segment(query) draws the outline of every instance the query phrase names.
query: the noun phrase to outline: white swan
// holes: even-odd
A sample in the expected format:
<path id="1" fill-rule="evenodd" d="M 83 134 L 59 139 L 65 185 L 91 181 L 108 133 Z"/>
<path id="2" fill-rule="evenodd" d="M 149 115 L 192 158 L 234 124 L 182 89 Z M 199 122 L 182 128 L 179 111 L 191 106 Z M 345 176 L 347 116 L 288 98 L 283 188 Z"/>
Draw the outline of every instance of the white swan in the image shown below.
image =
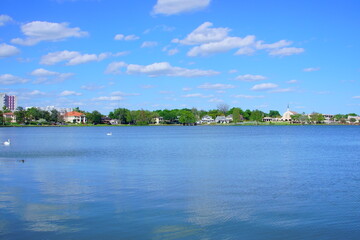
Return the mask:
<path id="1" fill-rule="evenodd" d="M 11 143 L 9 138 L 7 141 L 3 142 L 4 145 L 9 146 Z"/>
<path id="2" fill-rule="evenodd" d="M 112 132 L 108 132 L 107 135 L 110 136 L 112 135 Z"/>

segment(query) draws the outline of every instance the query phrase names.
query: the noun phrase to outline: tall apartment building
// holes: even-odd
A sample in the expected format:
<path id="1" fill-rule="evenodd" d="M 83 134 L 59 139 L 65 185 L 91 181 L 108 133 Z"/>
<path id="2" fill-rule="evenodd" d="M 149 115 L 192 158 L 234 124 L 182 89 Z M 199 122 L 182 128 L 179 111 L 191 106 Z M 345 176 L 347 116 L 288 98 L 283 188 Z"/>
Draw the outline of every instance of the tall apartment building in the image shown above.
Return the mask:
<path id="1" fill-rule="evenodd" d="M 4 93 L 0 93 L 0 110 L 2 110 L 4 106 L 8 109 L 12 111 L 15 111 L 17 107 L 17 96 L 10 96 Z"/>

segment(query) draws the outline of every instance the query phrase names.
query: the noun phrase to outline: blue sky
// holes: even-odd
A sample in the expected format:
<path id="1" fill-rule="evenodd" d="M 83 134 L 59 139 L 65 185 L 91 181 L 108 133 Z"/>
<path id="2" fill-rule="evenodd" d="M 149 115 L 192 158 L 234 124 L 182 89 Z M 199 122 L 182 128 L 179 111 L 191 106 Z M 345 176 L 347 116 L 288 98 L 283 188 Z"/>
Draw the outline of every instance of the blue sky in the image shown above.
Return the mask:
<path id="1" fill-rule="evenodd" d="M 148 110 L 182 108 L 214 109 L 221 102 L 231 106 L 266 111 L 273 109 L 283 112 L 288 104 L 293 111 L 310 113 L 315 111 L 329 114 L 354 112 L 360 114 L 360 30 L 360 2 L 355 0 L 335 1 L 270 1 L 196 0 L 111 0 L 1 0 L 0 5 L 0 91 L 17 95 L 20 107 L 37 106 L 79 107 L 87 111 L 98 110 L 105 114 L 117 107 Z"/>

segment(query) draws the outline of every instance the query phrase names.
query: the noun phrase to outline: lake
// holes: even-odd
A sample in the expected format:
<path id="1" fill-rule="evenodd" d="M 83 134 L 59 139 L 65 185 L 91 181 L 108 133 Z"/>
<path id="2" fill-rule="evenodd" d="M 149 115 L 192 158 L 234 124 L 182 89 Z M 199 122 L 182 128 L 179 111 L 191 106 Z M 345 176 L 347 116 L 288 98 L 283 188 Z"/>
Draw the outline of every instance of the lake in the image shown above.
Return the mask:
<path id="1" fill-rule="evenodd" d="M 0 239 L 77 239 L 121 239 L 158 240 L 193 239 L 215 240 L 228 239 L 260 240 L 297 239 L 335 240 L 344 239 L 360 239 L 360 126 L 354 126 L 167 126 L 142 127 L 48 127 L 0 128 L 0 142 L 11 139 L 11 146 L 0 145 Z M 106 132 L 112 132 L 112 136 L 107 136 Z"/>

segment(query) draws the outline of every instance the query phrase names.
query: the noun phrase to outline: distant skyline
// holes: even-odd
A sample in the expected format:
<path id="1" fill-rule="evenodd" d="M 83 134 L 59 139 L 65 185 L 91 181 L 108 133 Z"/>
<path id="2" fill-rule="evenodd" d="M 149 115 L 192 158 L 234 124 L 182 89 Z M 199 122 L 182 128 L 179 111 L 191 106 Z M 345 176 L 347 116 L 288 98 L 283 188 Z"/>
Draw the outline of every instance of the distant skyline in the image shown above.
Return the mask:
<path id="1" fill-rule="evenodd" d="M 148 1 L 130 0 L 38 0 L 34 1 L 14 0 L 1 0 L 0 5 L 0 92 L 18 96 L 18 106 L 36 106 L 79 107 L 87 111 L 97 110 L 106 115 L 115 108 L 142 109 L 149 110 L 183 108 L 214 109 L 220 102 L 243 109 L 276 110 L 284 113 L 288 105 L 295 112 L 318 112 L 330 114 L 355 112 L 360 115 L 360 41 L 359 22 L 360 2 L 356 0 L 334 1 L 301 1 L 297 2 L 281 0 L 272 1 L 192 0 L 152 0 Z"/>

